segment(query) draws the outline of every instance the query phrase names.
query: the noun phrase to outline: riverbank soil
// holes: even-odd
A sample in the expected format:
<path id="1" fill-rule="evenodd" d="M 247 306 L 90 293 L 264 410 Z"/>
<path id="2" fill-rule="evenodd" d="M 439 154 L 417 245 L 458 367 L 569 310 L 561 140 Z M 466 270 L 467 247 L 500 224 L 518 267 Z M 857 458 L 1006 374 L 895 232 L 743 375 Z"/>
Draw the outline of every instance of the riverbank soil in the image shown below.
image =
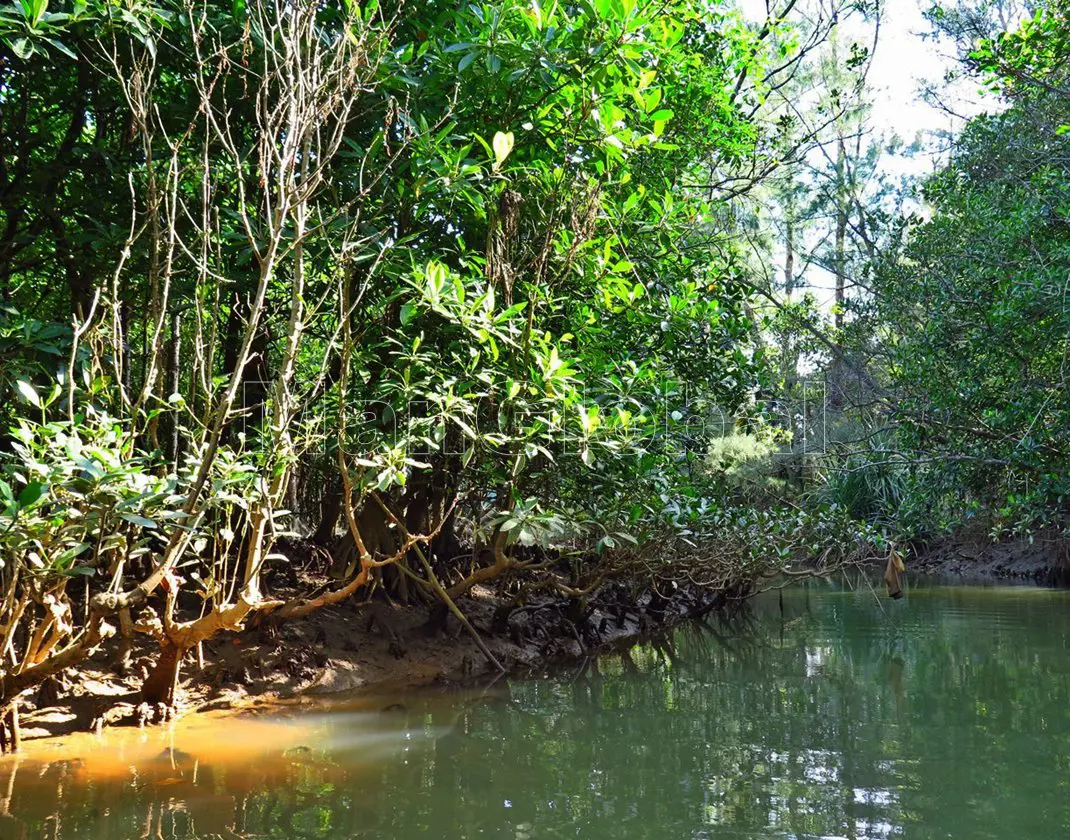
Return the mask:
<path id="1" fill-rule="evenodd" d="M 140 688 L 159 650 L 149 637 L 135 638 L 135 647 L 122 668 L 116 668 L 114 651 L 102 650 L 76 670 L 46 683 L 39 691 L 19 699 L 23 740 L 100 730 L 104 726 L 153 724 L 195 711 L 269 704 L 312 694 L 359 691 L 398 692 L 417 686 L 492 678 L 501 672 L 524 673 L 592 656 L 676 625 L 690 616 L 703 613 L 715 604 L 707 593 L 680 590 L 655 604 L 648 595 L 630 603 L 622 591 L 606 584 L 578 610 L 575 599 L 548 599 L 503 612 L 504 598 L 492 588 L 478 587 L 458 602 L 499 667 L 453 616 L 429 630 L 428 609 L 381 602 L 344 602 L 296 621 L 274 624 L 269 618 L 235 633 L 224 633 L 184 657 L 174 707 L 151 706 L 141 701 Z"/>
<path id="2" fill-rule="evenodd" d="M 1042 584 L 1064 586 L 1070 585 L 1070 543 L 1056 529 L 1045 529 L 1029 537 L 1015 537 L 993 543 L 984 535 L 974 535 L 964 532 L 938 539 L 916 548 L 909 564 L 909 570 L 929 575 L 948 576 L 977 580 L 1026 580 Z"/>

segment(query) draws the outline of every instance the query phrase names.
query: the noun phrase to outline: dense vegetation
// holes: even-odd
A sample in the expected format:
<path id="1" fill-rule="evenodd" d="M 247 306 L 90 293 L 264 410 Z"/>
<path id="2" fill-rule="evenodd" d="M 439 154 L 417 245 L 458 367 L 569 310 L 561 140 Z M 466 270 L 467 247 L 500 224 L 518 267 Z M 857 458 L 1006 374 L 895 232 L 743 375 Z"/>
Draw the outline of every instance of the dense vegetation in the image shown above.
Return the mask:
<path id="1" fill-rule="evenodd" d="M 635 600 L 686 586 L 719 596 L 780 573 L 834 568 L 989 510 L 996 530 L 1059 520 L 1066 488 L 1065 282 L 1067 254 L 1065 10 L 1055 2 L 1013 32 L 977 29 L 989 8 L 934 9 L 933 22 L 962 42 L 967 70 L 989 82 L 1010 106 L 968 125 L 941 171 L 924 184 L 925 220 L 903 204 L 911 188 L 881 179 L 879 140 L 866 134 L 866 72 L 878 40 L 880 3 L 781 3 L 753 22 L 727 2 L 595 0 L 573 3 L 140 2 L 25 0 L 0 10 L 0 373 L 7 398 L 2 413 L 2 701 L 8 703 L 104 647 L 121 667 L 135 633 L 156 640 L 157 664 L 144 680 L 145 698 L 171 702 L 182 657 L 202 641 L 255 620 L 285 621 L 376 591 L 467 623 L 458 600 L 495 581 L 509 610 L 543 594 L 569 600 L 582 620 L 587 597 L 612 585 Z M 806 266 L 821 265 L 837 280 L 832 308 L 794 297 Z M 831 416 L 815 459 L 805 387 L 820 380 Z M 333 579 L 307 573 L 327 547 Z"/>
<path id="2" fill-rule="evenodd" d="M 922 183 L 918 192 L 925 211 L 895 219 L 886 245 L 871 263 L 869 291 L 857 304 L 856 351 L 880 384 L 868 395 L 879 405 L 866 429 L 878 432 L 880 445 L 852 461 L 847 475 L 869 472 L 861 497 L 891 518 L 905 537 L 931 536 L 971 521 L 994 538 L 1010 533 L 1028 534 L 1049 525 L 1060 540 L 1067 510 L 1067 338 L 1066 281 L 1070 258 L 1070 181 L 1066 76 L 1066 10 L 1059 2 L 1025 10 L 1012 3 L 984 3 L 931 11 L 934 25 L 959 41 L 967 70 L 1003 95 L 1000 106 L 972 120 L 954 140 L 946 165 Z M 1021 28 L 998 32 L 1013 11 L 1025 15 Z M 856 498 L 841 473 L 831 484 Z"/>

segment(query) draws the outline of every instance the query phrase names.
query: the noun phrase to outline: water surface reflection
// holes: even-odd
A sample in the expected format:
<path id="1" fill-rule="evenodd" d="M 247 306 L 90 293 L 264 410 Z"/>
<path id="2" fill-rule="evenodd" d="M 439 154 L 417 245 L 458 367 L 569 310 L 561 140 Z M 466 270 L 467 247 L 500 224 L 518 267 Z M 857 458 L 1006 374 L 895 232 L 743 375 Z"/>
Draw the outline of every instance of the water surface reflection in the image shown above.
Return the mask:
<path id="1" fill-rule="evenodd" d="M 768 838 L 1055 838 L 1070 831 L 1070 593 L 1025 588 L 917 587 L 901 602 L 880 601 L 870 592 L 815 588 L 785 592 L 782 610 L 776 596 L 762 599 L 744 621 L 678 633 L 670 644 L 640 647 L 586 672 L 474 694 L 406 698 L 405 707 L 369 700 L 271 717 L 186 719 L 170 730 L 118 731 L 0 763 L 0 838 L 421 838 Z"/>

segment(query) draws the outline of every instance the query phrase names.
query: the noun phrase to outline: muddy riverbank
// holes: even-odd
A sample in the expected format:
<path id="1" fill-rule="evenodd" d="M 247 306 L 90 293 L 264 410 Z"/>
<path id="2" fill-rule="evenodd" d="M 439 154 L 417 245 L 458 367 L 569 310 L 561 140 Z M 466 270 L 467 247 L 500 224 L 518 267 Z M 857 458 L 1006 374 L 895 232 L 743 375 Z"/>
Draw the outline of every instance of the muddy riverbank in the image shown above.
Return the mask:
<path id="1" fill-rule="evenodd" d="M 431 630 L 427 610 L 379 602 L 343 604 L 314 613 L 305 619 L 276 625 L 267 620 L 236 633 L 225 633 L 186 656 L 180 675 L 180 685 L 173 709 L 142 703 L 139 690 L 157 649 L 146 637 L 133 652 L 121 674 L 103 651 L 75 672 L 52 681 L 20 702 L 23 741 L 98 730 L 105 727 L 155 724 L 195 712 L 289 702 L 301 697 L 351 692 L 387 695 L 420 686 L 487 682 L 501 674 L 524 675 L 580 661 L 667 630 L 718 605 L 724 596 L 682 589 L 656 602 L 648 595 L 629 604 L 621 591 L 608 587 L 590 598 L 578 615 L 575 601 L 554 599 L 528 604 L 503 616 L 503 600 L 493 589 L 478 587 L 459 604 L 480 636 L 482 647 L 453 617 Z"/>
<path id="2" fill-rule="evenodd" d="M 1070 542 L 1052 528 L 1038 532 L 1030 537 L 1015 537 L 993 542 L 984 535 L 975 536 L 962 532 L 933 540 L 913 547 L 908 565 L 910 572 L 934 576 L 959 578 L 974 581 L 1018 580 L 1047 585 L 1070 586 Z"/>
<path id="3" fill-rule="evenodd" d="M 661 632 L 724 603 L 725 596 L 684 588 L 655 602 L 649 594 L 631 602 L 624 590 L 607 585 L 580 604 L 576 599 L 551 598 L 504 610 L 509 600 L 493 588 L 477 587 L 459 604 L 479 633 L 485 651 L 453 617 L 431 629 L 426 608 L 406 607 L 384 601 L 348 602 L 316 612 L 302 620 L 275 624 L 268 620 L 216 638 L 186 656 L 174 709 L 143 704 L 139 690 L 158 650 L 151 638 L 141 637 L 124 667 L 117 669 L 112 655 L 103 650 L 76 672 L 64 675 L 21 699 L 22 737 L 27 740 L 99 730 L 105 727 L 153 724 L 198 711 L 268 705 L 342 692 L 390 695 L 419 686 L 488 682 L 498 674 L 525 675 L 580 661 Z M 1032 537 L 993 542 L 959 533 L 913 547 L 907 565 L 910 574 L 976 581 L 1020 580 L 1055 586 L 1070 583 L 1067 542 L 1055 532 L 1042 532 Z"/>

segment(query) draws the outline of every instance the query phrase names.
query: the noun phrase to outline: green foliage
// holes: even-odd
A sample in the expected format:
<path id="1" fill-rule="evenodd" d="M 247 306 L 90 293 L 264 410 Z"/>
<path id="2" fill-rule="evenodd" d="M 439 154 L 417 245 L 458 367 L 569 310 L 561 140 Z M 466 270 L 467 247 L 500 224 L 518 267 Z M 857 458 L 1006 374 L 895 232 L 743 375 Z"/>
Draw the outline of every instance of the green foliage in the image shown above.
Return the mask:
<path id="1" fill-rule="evenodd" d="M 1070 92 L 1061 87 L 1067 78 L 1066 56 L 1070 53 L 1070 7 L 1062 0 L 1050 0 L 1040 4 L 1014 29 L 997 33 L 993 36 L 979 39 L 969 54 L 970 64 L 985 75 L 991 87 L 1011 97 L 1030 96 L 1035 93 L 1048 94 L 1056 93 L 1065 99 Z"/>
<path id="2" fill-rule="evenodd" d="M 776 444 L 752 434 L 733 432 L 725 436 L 714 438 L 710 443 L 707 455 L 707 465 L 712 471 L 729 476 L 737 475 L 755 462 L 767 462 L 776 450 Z"/>
<path id="3" fill-rule="evenodd" d="M 804 507 L 777 505 L 761 507 L 752 504 L 727 506 L 710 514 L 708 526 L 710 534 L 739 545 L 752 570 L 770 575 L 779 570 L 789 571 L 799 563 L 808 563 L 818 570 L 832 570 L 869 561 L 886 554 L 890 539 L 879 525 L 858 519 L 845 507 L 834 502 L 826 504 L 811 503 Z"/>
<path id="4" fill-rule="evenodd" d="M 490 549 L 512 557 L 540 548 L 601 553 L 607 564 L 622 547 L 698 534 L 712 505 L 693 442 L 671 426 L 682 404 L 747 408 L 766 371 L 743 274 L 742 248 L 719 242 L 723 215 L 713 192 L 684 186 L 713 170 L 727 177 L 776 164 L 754 114 L 773 84 L 763 71 L 791 57 L 789 23 L 746 24 L 725 2 L 423 3 L 70 3 L 27 0 L 0 10 L 0 97 L 4 115 L 0 175 L 0 296 L 16 309 L 0 319 L 0 376 L 10 399 L 1 418 L 12 431 L 6 468 L 5 592 L 28 593 L 31 614 L 45 616 L 34 581 L 46 574 L 64 603 L 63 576 L 84 575 L 96 600 L 80 612 L 96 628 L 116 603 L 140 604 L 165 579 L 164 635 L 180 649 L 268 607 L 260 574 L 282 532 L 313 532 L 330 543 L 340 522 L 358 551 L 353 588 L 393 563 L 406 566 L 385 585 L 436 591 L 436 573 L 463 595 L 466 575 Z M 212 600 L 212 608 L 194 616 L 178 589 Z M 312 609 L 326 602 L 302 591 L 286 605 Z M 16 647 L 31 660 L 38 656 L 20 626 Z M 756 558 L 725 578 L 756 573 Z M 416 564 L 415 544 L 426 548 L 429 565 Z"/>
<path id="5" fill-rule="evenodd" d="M 91 410 L 75 424 L 64 422 L 35 423 L 22 419 L 13 433 L 12 452 L 4 459 L 0 475 L 0 492 L 5 508 L 0 517 L 0 542 L 4 558 L 19 558 L 33 575 L 43 577 L 106 574 L 121 562 L 129 562 L 158 549 L 169 519 L 173 520 L 183 497 L 175 493 L 175 479 L 157 474 L 151 459 L 130 449 L 130 441 L 121 421 Z"/>
<path id="6" fill-rule="evenodd" d="M 734 429 L 731 433 L 711 440 L 706 455 L 706 468 L 712 473 L 711 477 L 727 496 L 746 499 L 754 503 L 761 503 L 784 493 L 785 481 L 777 475 L 779 465 L 777 460 L 784 457 L 781 447 L 768 432 L 763 435 L 740 432 Z"/>
<path id="7" fill-rule="evenodd" d="M 891 459 L 890 453 L 875 450 L 864 455 L 852 454 L 829 469 L 815 495 L 824 503 L 842 508 L 855 518 L 878 524 L 888 529 L 898 530 L 905 522 L 904 507 L 908 492 L 909 477 L 907 468 Z"/>
<path id="8" fill-rule="evenodd" d="M 1001 115 L 976 119 L 961 136 L 951 165 L 928 182 L 924 193 L 934 212 L 931 220 L 913 228 L 902 260 L 881 273 L 879 312 L 902 331 L 893 344 L 893 374 L 904 395 L 897 405 L 903 444 L 910 450 L 934 453 L 934 470 L 945 470 L 961 486 L 966 498 L 975 497 L 983 505 L 1002 506 L 1007 496 L 1050 492 L 1049 502 L 1061 506 L 1062 490 L 1044 476 L 1060 473 L 1070 450 L 1066 434 L 1070 412 L 1065 386 L 1065 337 L 1070 331 L 1062 288 L 1070 262 L 1070 210 L 1065 201 L 1070 169 L 1070 148 L 1056 130 L 1062 116 L 1055 100 L 1042 113 L 1017 105 Z"/>

